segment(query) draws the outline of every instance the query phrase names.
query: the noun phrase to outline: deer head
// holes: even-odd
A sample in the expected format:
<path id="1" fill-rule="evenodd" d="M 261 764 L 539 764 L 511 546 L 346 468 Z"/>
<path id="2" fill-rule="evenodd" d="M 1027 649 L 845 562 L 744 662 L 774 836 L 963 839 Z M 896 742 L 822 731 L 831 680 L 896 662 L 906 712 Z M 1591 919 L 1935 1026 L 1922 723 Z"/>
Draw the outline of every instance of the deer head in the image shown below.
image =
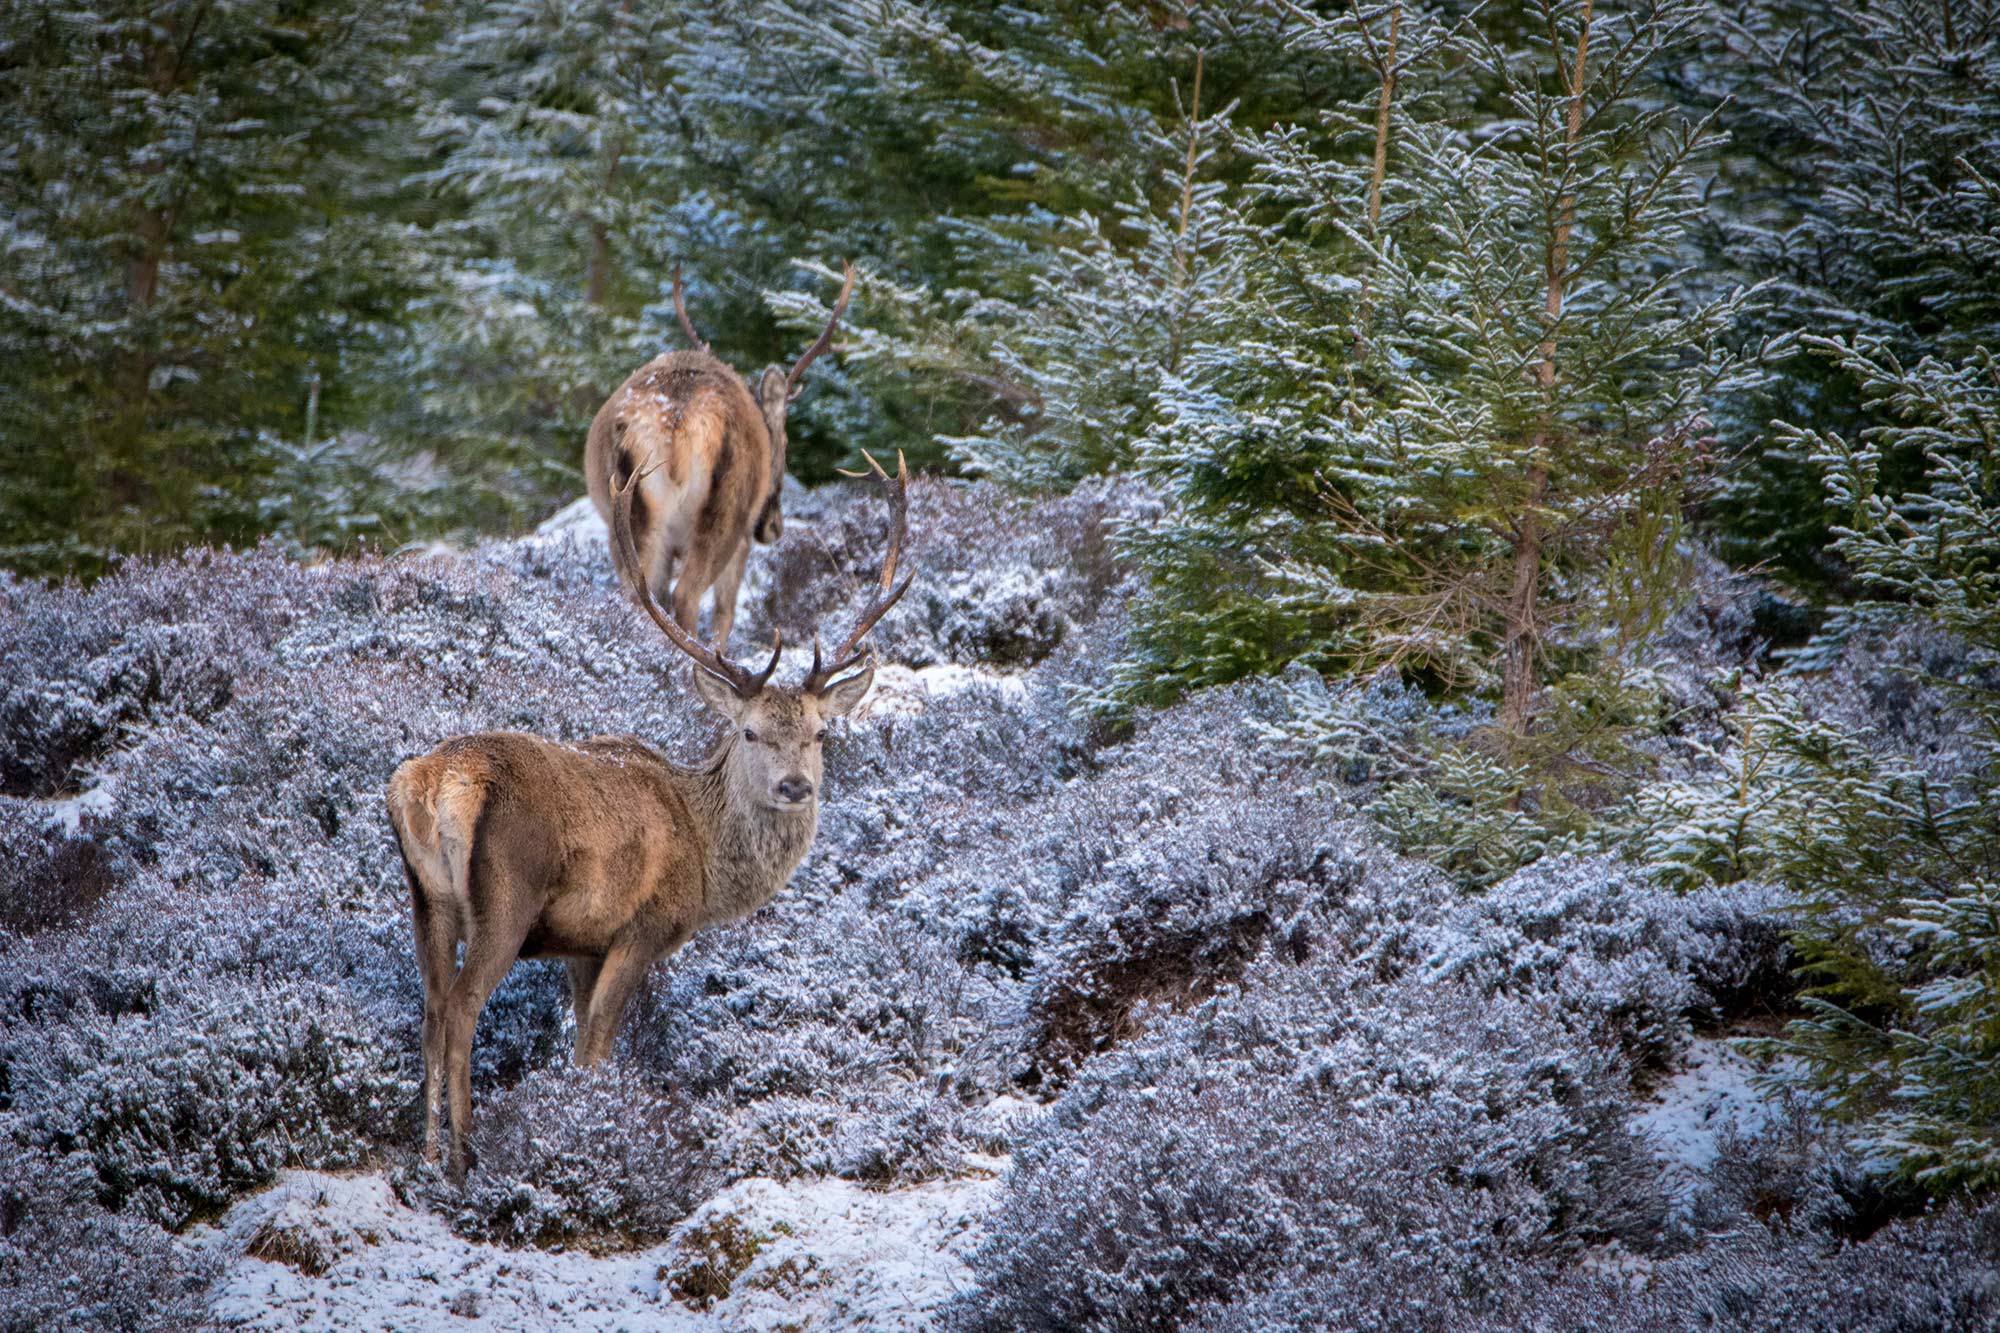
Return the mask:
<path id="1" fill-rule="evenodd" d="M 766 425 L 771 451 L 772 490 L 753 527 L 753 535 L 759 543 L 774 543 L 782 533 L 783 523 L 780 499 L 787 463 L 786 422 L 789 404 L 798 395 L 806 368 L 830 346 L 832 336 L 844 314 L 857 278 L 852 262 L 844 264 L 843 283 L 829 319 L 822 332 L 788 370 L 776 365 L 766 367 L 757 381 L 754 392 Z M 711 349 L 695 330 L 685 308 L 680 266 L 676 266 L 673 277 L 674 308 L 684 333 L 693 345 L 705 352 Z"/>
<path id="2" fill-rule="evenodd" d="M 812 667 L 798 686 L 771 684 L 782 653 L 782 638 L 775 633 L 771 659 L 756 673 L 702 643 L 656 605 L 643 579 L 632 589 L 641 606 L 672 643 L 690 658 L 695 694 L 736 729 L 724 760 L 739 795 L 755 804 L 778 810 L 811 810 L 820 785 L 825 723 L 852 710 L 864 697 L 873 679 L 872 653 L 863 645 L 867 634 L 908 589 L 915 571 L 896 582 L 897 565 L 907 530 L 907 468 L 900 451 L 894 478 L 864 452 L 871 473 L 880 481 L 891 512 L 888 545 L 875 594 L 830 658 L 824 658 L 816 637 Z M 632 496 L 644 473 L 625 478 L 613 491 L 611 539 L 622 560 L 637 560 L 631 528 Z"/>

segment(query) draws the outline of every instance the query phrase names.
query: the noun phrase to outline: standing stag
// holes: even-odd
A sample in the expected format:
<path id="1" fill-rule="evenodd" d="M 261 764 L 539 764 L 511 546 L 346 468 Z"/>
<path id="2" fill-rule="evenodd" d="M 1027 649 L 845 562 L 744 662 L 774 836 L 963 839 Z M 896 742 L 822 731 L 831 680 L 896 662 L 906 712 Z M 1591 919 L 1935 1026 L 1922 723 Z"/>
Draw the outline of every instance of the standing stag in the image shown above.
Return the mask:
<path id="1" fill-rule="evenodd" d="M 441 1081 L 448 1083 L 449 1170 L 462 1181 L 470 1110 L 470 1046 L 482 1006 L 518 958 L 561 957 L 569 966 L 578 1063 L 588 1067 L 608 1054 L 628 1003 L 650 966 L 674 952 L 698 930 L 741 918 L 771 900 L 803 858 L 816 832 L 825 723 L 857 706 L 873 681 L 874 665 L 864 637 L 910 585 L 894 579 L 907 525 L 907 473 L 901 458 L 894 479 L 868 458 L 890 505 L 890 530 L 878 590 L 827 663 L 815 644 L 812 668 L 799 686 L 770 685 L 782 644 L 755 674 L 705 645 L 659 608 L 644 580 L 633 585 L 633 596 L 671 642 L 691 659 L 694 690 L 731 727 L 698 767 L 681 767 L 633 737 L 599 737 L 573 745 L 508 731 L 457 737 L 397 768 L 386 797 L 412 894 L 414 935 L 424 989 L 425 1151 L 436 1159 Z M 613 550 L 627 562 L 635 556 L 633 511 L 646 474 L 632 473 L 611 490 Z"/>
<path id="2" fill-rule="evenodd" d="M 592 502 L 608 524 L 612 521 L 613 488 L 636 476 L 642 481 L 632 505 L 632 546 L 612 553 L 620 579 L 629 589 L 644 581 L 655 601 L 668 603 L 681 629 L 694 633 L 703 594 L 715 587 L 713 642 L 726 653 L 751 536 L 770 544 L 782 531 L 780 493 L 787 465 L 786 414 L 807 368 L 829 346 L 852 292 L 856 273 L 849 263 L 831 317 L 819 337 L 787 371 L 773 364 L 762 372 L 754 401 L 744 380 L 712 354 L 687 317 L 679 267 L 673 274 L 673 302 L 682 329 L 696 350 L 664 354 L 636 370 L 600 408 L 586 437 L 585 470 Z"/>

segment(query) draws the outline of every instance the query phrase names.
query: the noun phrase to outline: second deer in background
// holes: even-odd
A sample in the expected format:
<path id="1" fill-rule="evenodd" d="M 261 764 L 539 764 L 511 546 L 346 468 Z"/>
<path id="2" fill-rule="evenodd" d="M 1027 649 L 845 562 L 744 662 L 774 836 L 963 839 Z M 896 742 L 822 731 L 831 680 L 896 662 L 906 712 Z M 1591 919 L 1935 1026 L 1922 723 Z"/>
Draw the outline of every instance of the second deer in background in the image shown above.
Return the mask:
<path id="1" fill-rule="evenodd" d="M 641 583 L 685 631 L 695 633 L 702 596 L 715 589 L 712 643 L 726 652 L 751 537 L 769 544 L 783 531 L 780 495 L 786 468 L 786 415 L 807 368 L 828 347 L 854 288 L 855 272 L 850 263 L 826 328 L 788 370 L 772 365 L 761 373 L 754 398 L 745 380 L 712 354 L 687 317 L 679 268 L 673 278 L 674 305 L 683 330 L 696 350 L 664 354 L 636 370 L 600 408 L 588 433 L 584 464 L 589 492 L 600 515 L 611 522 L 614 490 L 640 477 L 632 508 L 632 557 L 612 551 L 621 582 L 635 592 Z"/>

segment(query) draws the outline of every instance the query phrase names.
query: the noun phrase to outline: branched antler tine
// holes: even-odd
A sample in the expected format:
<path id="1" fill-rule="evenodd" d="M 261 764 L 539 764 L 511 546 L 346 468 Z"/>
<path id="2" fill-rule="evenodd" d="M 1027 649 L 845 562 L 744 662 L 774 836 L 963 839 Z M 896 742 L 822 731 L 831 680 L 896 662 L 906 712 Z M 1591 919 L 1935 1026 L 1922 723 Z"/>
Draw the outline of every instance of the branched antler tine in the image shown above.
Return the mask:
<path id="1" fill-rule="evenodd" d="M 898 455 L 898 472 L 892 479 L 872 456 L 863 451 L 871 473 L 881 481 L 891 512 L 890 532 L 877 594 L 834 653 L 832 666 L 822 665 L 816 642 L 814 667 L 808 678 L 808 688 L 817 688 L 861 662 L 868 655 L 861 648 L 862 642 L 875 625 L 898 602 L 914 580 L 915 572 L 911 571 L 898 585 L 894 582 L 901 549 L 907 533 L 907 467 L 901 450 Z M 869 474 L 848 472 L 843 474 L 858 477 Z"/>
<path id="2" fill-rule="evenodd" d="M 672 282 L 672 293 L 675 310 L 680 324 L 688 340 L 698 349 L 705 352 L 710 350 L 709 344 L 697 334 L 689 318 L 685 308 L 681 265 L 677 263 L 673 271 Z"/>
<path id="3" fill-rule="evenodd" d="M 891 511 L 891 523 L 888 547 L 878 585 L 885 590 L 893 582 L 901 547 L 907 535 L 907 468 L 902 450 L 898 452 L 898 474 L 892 479 L 867 451 L 863 450 L 863 456 L 869 466 L 869 473 L 836 468 L 841 475 L 858 479 L 872 474 L 883 482 Z"/>
<path id="4" fill-rule="evenodd" d="M 654 601 L 638 555 L 631 527 L 632 499 L 642 479 L 654 469 L 650 468 L 633 474 L 621 485 L 613 482 L 610 531 L 615 567 L 632 572 L 627 581 L 637 602 L 674 645 L 694 661 L 697 666 L 731 685 L 742 698 L 753 697 L 761 690 L 775 668 L 781 645 L 774 636 L 774 658 L 761 675 L 755 675 L 706 646 L 685 630 Z"/>
<path id="5" fill-rule="evenodd" d="M 851 262 L 844 262 L 843 285 L 834 305 L 830 319 L 817 339 L 796 361 L 787 376 L 788 390 L 795 390 L 808 366 L 830 346 L 833 335 L 843 316 L 856 281 L 856 270 Z"/>

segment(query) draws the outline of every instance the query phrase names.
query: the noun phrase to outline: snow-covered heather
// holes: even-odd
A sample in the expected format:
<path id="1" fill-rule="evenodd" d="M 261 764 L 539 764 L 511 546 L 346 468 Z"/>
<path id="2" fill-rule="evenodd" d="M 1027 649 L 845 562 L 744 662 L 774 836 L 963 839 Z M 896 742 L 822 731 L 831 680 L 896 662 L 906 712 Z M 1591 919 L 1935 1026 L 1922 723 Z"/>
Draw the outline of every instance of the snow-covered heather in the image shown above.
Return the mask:
<path id="1" fill-rule="evenodd" d="M 1754 882 L 1687 890 L 1610 853 L 1549 855 L 1478 893 L 1394 849 L 1363 811 L 1378 779 L 1270 743 L 1296 694 L 1271 681 L 1211 690 L 1112 728 L 1071 709 L 1120 656 L 1130 587 L 1102 533 L 1144 495 L 1108 482 L 1030 508 L 988 487 L 912 486 L 914 590 L 881 626 L 878 693 L 830 738 L 820 838 L 788 890 L 750 921 L 700 937 L 655 972 L 603 1068 L 572 1069 L 560 970 L 521 964 L 488 1004 L 475 1046 L 475 1168 L 461 1193 L 416 1158 L 418 997 L 402 878 L 379 803 L 394 763 L 460 731 L 512 726 L 564 737 L 627 731 L 690 758 L 712 737 L 674 654 L 619 595 L 584 508 L 522 542 L 299 566 L 272 553 L 208 554 L 135 567 L 89 590 L 0 585 L 0 1330 L 156 1327 L 1221 1329 L 1972 1328 L 2000 1317 L 1993 1209 L 1923 1209 L 1792 1104 L 1762 1103 L 1721 1034 L 1786 1012 L 1796 987 L 1774 890 Z M 880 502 L 840 485 L 789 496 L 785 539 L 752 562 L 738 648 L 781 630 L 796 653 L 865 598 L 883 537 Z M 1664 648 L 1692 700 L 1741 652 L 1721 619 Z M 1400 726 L 1431 705 L 1399 691 L 1374 701 Z M 1716 708 L 1681 713 L 1714 744 Z"/>

